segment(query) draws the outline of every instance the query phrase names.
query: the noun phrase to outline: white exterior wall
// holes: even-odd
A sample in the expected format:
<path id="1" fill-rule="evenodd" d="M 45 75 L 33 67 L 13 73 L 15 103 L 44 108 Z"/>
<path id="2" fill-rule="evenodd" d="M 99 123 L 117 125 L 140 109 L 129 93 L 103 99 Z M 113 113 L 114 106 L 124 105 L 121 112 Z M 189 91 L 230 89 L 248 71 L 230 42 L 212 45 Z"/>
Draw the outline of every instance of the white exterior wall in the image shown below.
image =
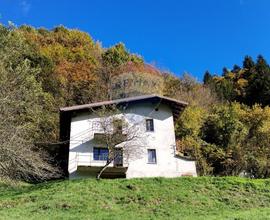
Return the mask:
<path id="1" fill-rule="evenodd" d="M 165 105 L 160 105 L 158 111 L 155 111 L 156 104 L 146 103 L 131 105 L 126 109 L 124 116 L 130 126 L 136 124 L 140 138 L 140 142 L 137 147 L 139 153 L 128 157 L 124 151 L 124 166 L 128 167 L 126 174 L 126 178 L 143 177 L 175 177 L 188 174 L 190 175 L 196 176 L 196 171 L 195 162 L 182 159 L 175 156 L 175 138 L 173 117 L 171 109 Z M 101 166 L 105 164 L 105 161 L 93 161 L 93 148 L 95 144 L 93 140 L 94 135 L 93 124 L 99 119 L 89 112 L 90 113 L 82 113 L 79 115 L 72 118 L 71 123 L 69 163 L 68 169 L 71 177 L 76 175 L 77 166 Z M 147 149 L 156 149 L 157 164 L 148 164 L 148 158 Z M 146 132 L 145 123 L 145 118 L 152 118 L 154 121 L 154 132 Z"/>

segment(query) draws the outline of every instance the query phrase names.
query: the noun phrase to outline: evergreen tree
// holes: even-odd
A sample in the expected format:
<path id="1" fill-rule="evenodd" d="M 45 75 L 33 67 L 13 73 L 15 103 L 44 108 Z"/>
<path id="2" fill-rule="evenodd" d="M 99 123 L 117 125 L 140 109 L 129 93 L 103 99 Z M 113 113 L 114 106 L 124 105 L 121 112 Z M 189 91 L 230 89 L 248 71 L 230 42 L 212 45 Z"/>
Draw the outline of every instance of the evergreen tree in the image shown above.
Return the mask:
<path id="1" fill-rule="evenodd" d="M 227 76 L 225 75 L 229 72 L 228 68 L 224 67 L 222 71 L 222 76 Z"/>
<path id="2" fill-rule="evenodd" d="M 235 64 L 233 67 L 233 68 L 232 72 L 235 73 L 239 72 L 241 69 L 239 66 Z"/>
<path id="3" fill-rule="evenodd" d="M 203 80 L 203 81 L 205 85 L 210 83 L 212 79 L 212 76 L 208 70 L 207 70 L 204 75 Z"/>
<path id="4" fill-rule="evenodd" d="M 247 89 L 247 101 L 249 105 L 252 105 L 256 103 L 262 104 L 263 106 L 268 105 L 270 104 L 270 68 L 265 59 L 260 55 L 259 55 L 257 59 L 257 62 L 255 67 L 255 71 L 250 75 L 249 80 L 249 85 Z"/>
<path id="5" fill-rule="evenodd" d="M 263 73 L 268 71 L 269 70 L 269 66 L 267 62 L 262 55 L 259 55 L 257 58 L 256 69 L 257 71 Z"/>
<path id="6" fill-rule="evenodd" d="M 243 63 L 243 68 L 248 69 L 250 69 L 254 67 L 255 65 L 254 61 L 253 61 L 252 57 L 248 56 L 245 56 Z"/>

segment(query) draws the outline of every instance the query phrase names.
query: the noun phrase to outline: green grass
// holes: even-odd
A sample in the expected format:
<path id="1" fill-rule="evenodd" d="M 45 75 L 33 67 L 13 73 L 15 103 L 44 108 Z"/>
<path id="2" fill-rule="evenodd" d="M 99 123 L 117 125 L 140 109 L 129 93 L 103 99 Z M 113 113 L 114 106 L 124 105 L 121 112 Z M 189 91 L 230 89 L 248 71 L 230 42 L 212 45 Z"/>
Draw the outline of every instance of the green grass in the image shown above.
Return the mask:
<path id="1" fill-rule="evenodd" d="M 0 219 L 7 219 L 116 219 L 189 219 L 266 219 L 270 219 L 270 180 L 252 180 L 232 177 L 222 178 L 200 177 L 196 178 L 182 178 L 168 179 L 160 178 L 138 179 L 127 180 L 123 179 L 97 181 L 93 179 L 56 181 L 48 183 L 33 185 L 20 185 L 13 187 L 2 184 L 0 187 Z"/>

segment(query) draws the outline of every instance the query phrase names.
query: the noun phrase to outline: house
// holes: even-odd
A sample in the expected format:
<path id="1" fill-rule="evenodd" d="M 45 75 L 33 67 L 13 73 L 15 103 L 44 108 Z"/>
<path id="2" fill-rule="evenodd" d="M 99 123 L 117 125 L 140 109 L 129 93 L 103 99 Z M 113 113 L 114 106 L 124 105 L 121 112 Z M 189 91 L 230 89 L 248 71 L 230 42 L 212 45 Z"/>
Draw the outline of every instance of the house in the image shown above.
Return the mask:
<path id="1" fill-rule="evenodd" d="M 132 144 L 124 146 L 126 142 L 130 142 L 131 140 L 120 142 L 117 152 L 118 156 L 108 166 L 104 172 L 104 177 L 124 177 L 128 178 L 145 177 L 175 177 L 188 175 L 189 176 L 197 176 L 196 170 L 195 161 L 187 158 L 178 156 L 176 150 L 176 144 L 174 126 L 174 122 L 176 118 L 187 105 L 187 103 L 166 97 L 155 95 L 144 95 L 139 96 L 89 104 L 60 108 L 60 135 L 62 142 L 66 147 L 66 152 L 68 156 L 66 163 L 67 174 L 71 178 L 75 178 L 89 176 L 95 176 L 100 169 L 106 165 L 110 153 L 105 143 L 105 132 L 101 125 L 101 121 L 110 118 L 109 122 L 113 124 L 115 120 L 114 117 L 121 121 L 125 121 L 126 130 L 121 127 L 116 128 L 122 132 L 126 136 L 124 137 L 136 134 L 136 141 Z M 108 116 L 101 116 L 96 112 L 105 106 L 117 106 L 120 111 L 114 115 Z M 105 128 L 110 127 L 110 132 L 116 132 L 113 125 L 106 124 Z M 130 134 L 127 134 L 127 129 L 133 129 Z"/>

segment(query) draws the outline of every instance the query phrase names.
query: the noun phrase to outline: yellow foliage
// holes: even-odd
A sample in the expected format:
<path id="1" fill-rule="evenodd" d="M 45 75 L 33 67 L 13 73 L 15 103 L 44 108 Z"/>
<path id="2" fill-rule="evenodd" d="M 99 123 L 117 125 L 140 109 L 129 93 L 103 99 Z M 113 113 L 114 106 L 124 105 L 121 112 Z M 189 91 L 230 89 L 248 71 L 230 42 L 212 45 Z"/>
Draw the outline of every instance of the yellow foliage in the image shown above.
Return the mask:
<path id="1" fill-rule="evenodd" d="M 245 78 L 241 78 L 237 80 L 237 83 L 238 87 L 243 88 L 247 86 L 248 84 L 248 80 L 244 79 Z"/>
<path id="2" fill-rule="evenodd" d="M 226 73 L 226 77 L 232 79 L 236 78 L 235 77 L 235 74 L 231 72 L 227 72 L 229 73 Z"/>

